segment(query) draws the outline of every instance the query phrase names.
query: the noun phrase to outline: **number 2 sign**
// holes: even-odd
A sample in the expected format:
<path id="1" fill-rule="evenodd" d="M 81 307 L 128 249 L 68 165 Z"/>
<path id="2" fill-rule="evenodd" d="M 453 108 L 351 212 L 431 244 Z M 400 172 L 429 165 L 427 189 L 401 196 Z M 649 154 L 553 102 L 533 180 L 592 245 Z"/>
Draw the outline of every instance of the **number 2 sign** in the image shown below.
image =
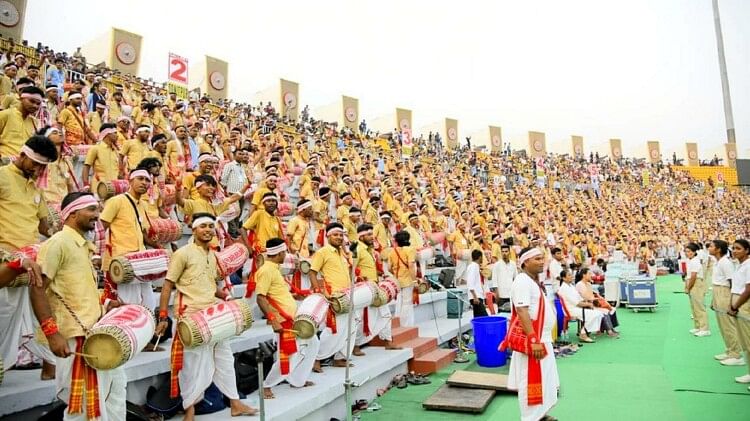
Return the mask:
<path id="1" fill-rule="evenodd" d="M 168 75 L 169 81 L 179 84 L 184 85 L 188 85 L 188 60 L 180 56 L 170 53 L 169 56 Z"/>

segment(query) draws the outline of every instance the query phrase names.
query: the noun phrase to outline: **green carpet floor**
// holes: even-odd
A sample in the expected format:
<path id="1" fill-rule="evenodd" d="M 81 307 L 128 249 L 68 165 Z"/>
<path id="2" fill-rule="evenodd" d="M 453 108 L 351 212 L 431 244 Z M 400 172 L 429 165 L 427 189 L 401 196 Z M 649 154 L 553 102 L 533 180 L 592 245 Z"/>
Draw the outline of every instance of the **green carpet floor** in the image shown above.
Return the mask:
<path id="1" fill-rule="evenodd" d="M 730 420 L 750 419 L 750 393 L 745 385 L 734 383 L 734 377 L 747 373 L 747 367 L 724 367 L 712 358 L 723 350 L 723 345 L 713 312 L 709 314 L 711 337 L 697 338 L 687 332 L 692 326 L 687 295 L 675 292 L 682 291 L 683 285 L 679 276 L 673 275 L 659 278 L 657 282 L 657 295 L 659 306 L 656 312 L 633 312 L 622 307 L 618 311 L 621 339 L 600 337 L 595 344 L 586 344 L 576 355 L 557 360 L 561 384 L 561 398 L 550 414 L 562 420 Z M 395 420 L 511 420 L 520 418 L 516 395 L 497 395 L 483 414 L 476 415 L 424 410 L 420 404 L 442 385 L 454 370 L 470 370 L 507 373 L 508 367 L 489 369 L 478 367 L 473 359 L 469 364 L 454 364 L 431 376 L 432 384 L 391 390 L 376 400 L 383 408 L 374 412 L 361 412 L 362 421 Z"/>

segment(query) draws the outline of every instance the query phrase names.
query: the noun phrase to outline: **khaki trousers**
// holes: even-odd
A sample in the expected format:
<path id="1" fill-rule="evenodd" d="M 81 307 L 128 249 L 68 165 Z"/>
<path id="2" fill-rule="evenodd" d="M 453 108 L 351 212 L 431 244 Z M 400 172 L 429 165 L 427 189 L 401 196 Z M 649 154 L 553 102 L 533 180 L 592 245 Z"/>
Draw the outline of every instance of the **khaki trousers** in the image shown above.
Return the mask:
<path id="1" fill-rule="evenodd" d="M 750 361 L 750 300 L 740 307 L 736 318 L 737 326 L 737 334 L 739 343 L 742 349 L 745 351 L 746 361 Z M 735 302 L 739 298 L 739 294 L 732 294 L 732 301 Z M 749 375 L 750 373 L 750 364 L 747 364 Z"/>
<path id="2" fill-rule="evenodd" d="M 708 330 L 708 319 L 705 304 L 705 296 L 707 289 L 706 281 L 701 278 L 697 278 L 690 292 L 690 301 L 694 324 L 694 328 L 701 330 Z"/>
<path id="3" fill-rule="evenodd" d="M 731 358 L 740 358 L 742 350 L 739 341 L 737 331 L 737 319 L 724 313 L 730 309 L 731 295 L 730 287 L 724 286 L 713 285 L 713 295 L 712 306 L 715 311 L 717 322 L 723 339 L 725 344 L 725 353 Z"/>

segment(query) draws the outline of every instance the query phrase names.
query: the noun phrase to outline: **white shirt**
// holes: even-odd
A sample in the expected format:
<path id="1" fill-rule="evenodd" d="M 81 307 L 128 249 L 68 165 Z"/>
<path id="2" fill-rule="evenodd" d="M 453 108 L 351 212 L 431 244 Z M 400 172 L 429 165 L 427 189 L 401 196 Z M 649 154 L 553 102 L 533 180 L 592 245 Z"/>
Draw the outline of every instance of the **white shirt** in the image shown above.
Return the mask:
<path id="1" fill-rule="evenodd" d="M 735 270 L 735 263 L 730 259 L 728 255 L 725 255 L 714 265 L 712 275 L 712 284 L 719 286 L 730 287 L 730 280 Z"/>
<path id="2" fill-rule="evenodd" d="M 549 280 L 554 284 L 558 283 L 558 278 L 560 274 L 563 270 L 562 264 L 560 262 L 553 258 L 550 262 L 549 266 L 549 270 L 550 276 Z"/>
<path id="3" fill-rule="evenodd" d="M 484 298 L 483 286 L 481 281 L 480 268 L 476 262 L 472 262 L 468 264 L 465 275 L 466 280 L 469 293 L 469 298 L 474 298 L 471 292 L 472 290 L 476 294 L 476 298 L 480 299 Z"/>
<path id="4" fill-rule="evenodd" d="M 731 277 L 732 281 L 731 293 L 739 295 L 743 293 L 745 289 L 747 284 L 750 284 L 750 257 L 737 267 L 737 269 Z"/>
<path id="5" fill-rule="evenodd" d="M 537 314 L 539 310 L 540 299 L 545 299 L 539 286 L 525 272 L 521 272 L 515 279 L 512 285 L 511 292 L 511 301 L 515 307 L 528 307 L 529 314 L 532 321 L 537 319 Z M 541 342 L 552 343 L 552 328 L 556 322 L 556 315 L 553 305 L 546 301 L 545 304 L 544 323 L 540 337 Z"/>
<path id="6" fill-rule="evenodd" d="M 696 273 L 696 279 L 703 279 L 703 267 L 701 263 L 700 256 L 696 255 L 688 261 L 687 268 L 687 278 L 689 278 L 692 273 Z"/>
<path id="7" fill-rule="evenodd" d="M 494 264 L 492 272 L 492 286 L 498 288 L 498 293 L 500 298 L 510 298 L 512 283 L 518 272 L 516 262 L 511 260 L 507 263 L 501 259 Z"/>
<path id="8" fill-rule="evenodd" d="M 572 308 L 577 306 L 583 299 L 580 294 L 573 285 L 563 282 L 558 290 L 558 295 L 565 301 L 566 307 Z"/>

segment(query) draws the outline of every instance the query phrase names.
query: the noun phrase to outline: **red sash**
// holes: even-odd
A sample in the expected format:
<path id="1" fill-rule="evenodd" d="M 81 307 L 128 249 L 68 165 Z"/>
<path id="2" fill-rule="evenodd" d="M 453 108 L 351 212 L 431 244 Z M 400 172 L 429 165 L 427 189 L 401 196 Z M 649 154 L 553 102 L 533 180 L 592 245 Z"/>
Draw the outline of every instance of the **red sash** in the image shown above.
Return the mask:
<path id="1" fill-rule="evenodd" d="M 279 333 L 279 344 L 278 342 L 279 354 L 280 370 L 282 375 L 287 375 L 290 371 L 290 356 L 297 352 L 296 338 L 293 332 L 293 327 L 294 319 L 284 312 L 279 304 L 270 297 L 266 296 L 267 301 L 277 310 L 280 316 L 284 319 L 281 323 L 283 329 L 281 333 Z"/>
<path id="2" fill-rule="evenodd" d="M 86 415 L 87 419 L 95 419 L 101 416 L 100 405 L 98 390 L 98 382 L 96 370 L 88 365 L 85 361 L 82 355 L 83 349 L 84 337 L 80 336 L 75 338 L 76 342 L 76 347 L 72 370 L 70 389 L 69 405 L 68 414 L 78 414 L 83 412 L 83 398 L 85 392 L 86 402 Z"/>
<path id="3" fill-rule="evenodd" d="M 170 398 L 177 398 L 180 392 L 179 385 L 179 373 L 182 369 L 184 365 L 184 346 L 178 334 L 173 339 L 170 354 Z M 177 315 L 182 316 L 184 309 L 182 302 L 182 294 L 178 292 L 178 306 Z"/>

